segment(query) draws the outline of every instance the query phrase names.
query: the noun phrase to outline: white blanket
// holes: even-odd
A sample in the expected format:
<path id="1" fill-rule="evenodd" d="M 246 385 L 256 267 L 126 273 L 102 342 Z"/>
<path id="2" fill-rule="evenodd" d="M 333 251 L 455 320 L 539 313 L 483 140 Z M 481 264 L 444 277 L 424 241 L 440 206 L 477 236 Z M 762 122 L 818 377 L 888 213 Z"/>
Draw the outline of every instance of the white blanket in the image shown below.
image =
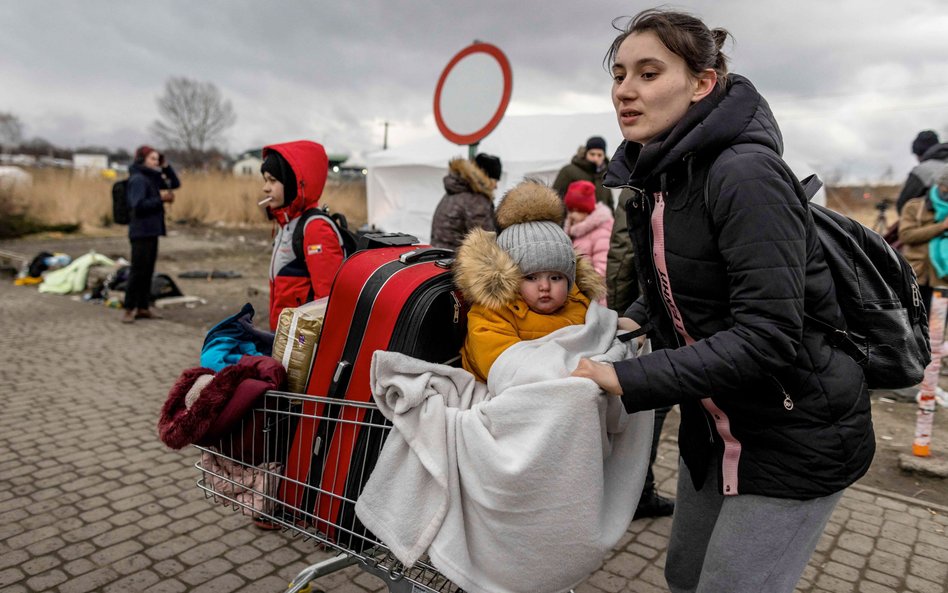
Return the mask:
<path id="1" fill-rule="evenodd" d="M 356 507 L 357 517 L 409 567 L 427 551 L 433 565 L 455 584 L 472 593 L 558 592 L 570 589 L 593 573 L 626 531 L 639 498 L 649 459 L 653 421 L 652 411 L 627 416 L 618 397 L 605 396 L 591 380 L 568 377 L 583 356 L 612 361 L 628 356 L 626 345 L 614 340 L 617 314 L 593 302 L 584 325 L 567 327 L 540 339 L 522 342 L 506 350 L 493 365 L 486 386 L 461 369 L 424 362 L 401 354 L 378 351 L 373 356 L 371 382 L 378 408 L 394 425 Z"/>

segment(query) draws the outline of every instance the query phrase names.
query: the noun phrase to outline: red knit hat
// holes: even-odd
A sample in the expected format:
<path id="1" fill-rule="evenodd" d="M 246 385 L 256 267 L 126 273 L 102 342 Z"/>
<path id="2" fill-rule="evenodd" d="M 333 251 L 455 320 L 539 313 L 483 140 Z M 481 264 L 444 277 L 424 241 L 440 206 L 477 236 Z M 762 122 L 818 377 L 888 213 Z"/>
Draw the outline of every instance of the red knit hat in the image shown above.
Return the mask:
<path id="1" fill-rule="evenodd" d="M 595 185 L 591 182 L 583 180 L 570 183 L 565 194 L 564 201 L 567 210 L 573 210 L 587 213 L 591 213 L 594 209 L 596 204 L 596 190 Z"/>

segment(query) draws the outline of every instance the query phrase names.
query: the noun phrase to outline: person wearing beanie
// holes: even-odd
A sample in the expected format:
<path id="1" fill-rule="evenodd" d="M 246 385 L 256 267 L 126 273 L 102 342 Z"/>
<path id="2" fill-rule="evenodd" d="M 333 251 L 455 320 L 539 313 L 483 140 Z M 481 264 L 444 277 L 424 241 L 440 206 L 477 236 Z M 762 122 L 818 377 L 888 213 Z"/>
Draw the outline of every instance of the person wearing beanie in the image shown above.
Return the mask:
<path id="1" fill-rule="evenodd" d="M 494 231 L 496 227 L 494 219 L 494 192 L 503 171 L 499 157 L 482 153 L 476 156 L 474 161 L 461 158 L 452 159 L 448 166 L 448 172 L 443 181 L 445 193 L 434 211 L 432 218 L 430 244 L 435 247 L 457 249 L 466 235 L 473 229 L 478 228 L 488 231 Z"/>
<path id="2" fill-rule="evenodd" d="M 156 319 L 162 317 L 150 309 L 152 279 L 157 261 L 159 237 L 166 235 L 165 214 L 165 204 L 173 202 L 174 198 L 173 190 L 181 186 L 175 171 L 159 152 L 151 146 L 143 145 L 136 150 L 133 164 L 129 168 L 129 177 L 126 189 L 126 197 L 130 214 L 128 233 L 131 249 L 131 263 L 124 304 L 123 323 L 132 323 L 137 319 Z"/>
<path id="3" fill-rule="evenodd" d="M 587 181 L 576 181 L 569 185 L 564 200 L 567 213 L 564 229 L 568 236 L 571 237 L 574 250 L 589 259 L 597 273 L 605 278 L 611 235 L 614 222 L 613 214 L 605 204 L 596 201 L 594 183 Z M 602 305 L 606 306 L 606 300 L 604 295 L 599 301 Z"/>
<path id="4" fill-rule="evenodd" d="M 571 241 L 562 228 L 564 213 L 561 199 L 552 189 L 534 182 L 522 182 L 507 193 L 497 209 L 498 235 L 476 227 L 464 239 L 456 255 L 454 273 L 456 282 L 470 306 L 467 322 L 467 335 L 461 351 L 462 366 L 482 382 L 486 382 L 491 366 L 501 353 L 517 342 L 539 338 L 569 325 L 584 324 L 590 301 L 598 299 L 604 294 L 604 282 L 587 258 L 576 254 Z"/>
<path id="5" fill-rule="evenodd" d="M 282 309 L 294 307 L 328 295 L 336 273 L 345 258 L 343 243 L 335 228 L 323 217 L 303 215 L 318 206 L 328 174 L 328 158 L 323 146 L 315 142 L 303 140 L 265 146 L 262 152 L 263 162 L 261 166 L 264 198 L 260 203 L 265 209 L 268 218 L 276 224 L 269 275 L 270 300 L 269 307 L 269 324 L 271 331 L 275 331 Z M 300 238 L 300 251 L 294 250 L 294 235 Z"/>
<path id="6" fill-rule="evenodd" d="M 900 216 L 906 203 L 910 200 L 927 194 L 944 165 L 948 163 L 948 143 L 940 143 L 937 133 L 931 130 L 923 130 L 917 134 L 911 145 L 911 150 L 919 162 L 910 172 L 904 184 L 896 201 L 896 208 Z"/>
<path id="7" fill-rule="evenodd" d="M 607 206 L 611 213 L 614 207 L 612 191 L 602 185 L 603 177 L 609 161 L 606 155 L 606 142 L 601 136 L 593 136 L 588 138 L 585 145 L 580 146 L 570 163 L 560 169 L 552 185 L 561 198 L 565 196 L 569 185 L 575 181 L 588 181 L 594 183 L 596 199 Z"/>
<path id="8" fill-rule="evenodd" d="M 475 164 L 493 181 L 494 189 L 496 189 L 497 182 L 500 180 L 502 173 L 502 164 L 500 159 L 496 156 L 484 153 L 478 153 L 475 158 Z"/>

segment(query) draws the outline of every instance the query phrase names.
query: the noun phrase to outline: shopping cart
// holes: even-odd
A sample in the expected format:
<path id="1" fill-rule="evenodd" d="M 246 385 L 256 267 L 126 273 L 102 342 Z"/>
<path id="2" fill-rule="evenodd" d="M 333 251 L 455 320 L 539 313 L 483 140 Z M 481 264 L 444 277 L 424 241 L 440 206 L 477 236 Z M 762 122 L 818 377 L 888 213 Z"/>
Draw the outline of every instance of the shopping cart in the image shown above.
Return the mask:
<path id="1" fill-rule="evenodd" d="M 243 417 L 238 426 L 213 446 L 197 446 L 202 456 L 195 466 L 201 474 L 197 484 L 209 499 L 250 517 L 261 526 L 280 529 L 314 542 L 317 546 L 338 552 L 336 556 L 307 567 L 294 578 L 288 589 L 291 593 L 314 591 L 312 582 L 318 578 L 353 565 L 382 579 L 392 593 L 455 593 L 461 590 L 436 570 L 425 557 L 409 569 L 401 564 L 384 544 L 364 528 L 352 512 L 358 495 L 347 490 L 345 495 L 303 481 L 286 477 L 301 472 L 285 472 L 287 460 L 302 457 L 294 454 L 293 448 L 320 447 L 319 438 L 309 442 L 296 435 L 307 423 L 335 433 L 335 438 L 353 438 L 349 446 L 334 449 L 352 452 L 350 460 L 327 456 L 318 471 L 331 471 L 344 462 L 351 482 L 361 489 L 371 472 L 391 425 L 382 417 L 374 403 L 358 403 L 286 392 L 270 391 L 265 393 L 257 407 Z M 343 507 L 348 512 L 339 512 L 337 521 L 327 520 L 324 507 Z M 286 497 L 287 488 L 302 496 Z M 306 500 L 306 505 L 286 501 Z"/>

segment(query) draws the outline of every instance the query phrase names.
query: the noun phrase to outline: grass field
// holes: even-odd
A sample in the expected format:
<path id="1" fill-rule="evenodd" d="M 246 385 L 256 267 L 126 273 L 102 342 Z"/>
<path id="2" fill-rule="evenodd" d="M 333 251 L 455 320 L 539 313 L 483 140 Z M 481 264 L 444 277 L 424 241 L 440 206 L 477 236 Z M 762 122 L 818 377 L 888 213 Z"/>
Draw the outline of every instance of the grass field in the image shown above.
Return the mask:
<path id="1" fill-rule="evenodd" d="M 111 187 L 113 180 L 63 169 L 34 169 L 32 187 L 17 186 L 13 192 L 7 188 L 0 197 L 5 212 L 23 213 L 43 223 L 52 224 L 79 223 L 85 232 L 110 225 L 111 216 Z M 182 187 L 176 191 L 176 201 L 166 208 L 170 220 L 201 224 L 221 224 L 230 226 L 269 225 L 257 203 L 262 198 L 261 183 L 259 176 L 235 176 L 229 173 L 181 172 Z M 827 188 L 827 206 L 855 219 L 873 229 L 880 215 L 875 205 L 886 199 L 893 205 L 900 186 L 881 186 L 870 188 L 854 186 Z M 320 202 L 345 215 L 354 228 L 364 224 L 367 219 L 365 184 L 360 182 L 336 182 L 330 179 Z M 887 225 L 891 225 L 896 218 L 894 206 L 887 209 L 885 216 Z"/>
<path id="2" fill-rule="evenodd" d="M 80 223 L 84 231 L 109 225 L 111 220 L 111 187 L 114 181 L 98 175 L 87 175 L 69 170 L 57 169 L 35 169 L 29 171 L 33 176 L 32 186 L 19 186 L 0 197 L 4 201 L 8 212 L 21 213 L 46 224 Z M 175 202 L 165 207 L 170 220 L 204 224 L 220 224 L 237 226 L 262 224 L 269 225 L 262 210 L 256 204 L 263 196 L 261 189 L 262 183 L 259 176 L 235 176 L 228 173 L 180 172 L 182 187 L 175 191 Z M 329 180 L 320 202 L 345 215 L 352 225 L 356 227 L 365 223 L 367 217 L 364 182 L 337 182 Z"/>

